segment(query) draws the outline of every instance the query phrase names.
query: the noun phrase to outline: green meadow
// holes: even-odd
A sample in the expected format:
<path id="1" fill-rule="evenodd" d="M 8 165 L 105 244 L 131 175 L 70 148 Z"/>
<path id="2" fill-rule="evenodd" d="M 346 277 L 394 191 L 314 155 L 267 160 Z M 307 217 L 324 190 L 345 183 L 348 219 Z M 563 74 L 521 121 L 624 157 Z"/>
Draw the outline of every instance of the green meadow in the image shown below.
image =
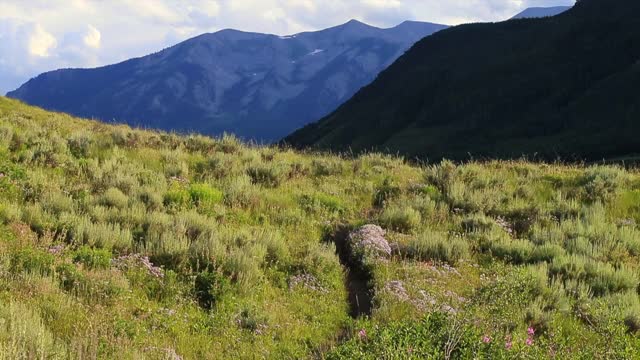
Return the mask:
<path id="1" fill-rule="evenodd" d="M 245 144 L 231 136 L 212 138 L 135 129 L 48 112 L 0 97 L 0 358 L 13 359 L 490 359 L 634 359 L 640 354 L 640 258 L 640 172 L 619 166 L 535 163 L 522 160 L 455 163 L 419 164 L 396 157 L 372 153 L 354 157 Z M 384 251 L 352 236 L 366 224 L 382 228 Z"/>

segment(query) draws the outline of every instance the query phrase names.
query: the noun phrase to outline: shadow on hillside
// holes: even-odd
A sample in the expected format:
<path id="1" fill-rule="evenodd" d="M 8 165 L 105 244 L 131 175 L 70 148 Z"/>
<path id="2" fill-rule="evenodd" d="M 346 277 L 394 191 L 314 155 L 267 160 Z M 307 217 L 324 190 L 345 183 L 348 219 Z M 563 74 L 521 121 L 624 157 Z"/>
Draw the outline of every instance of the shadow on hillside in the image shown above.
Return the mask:
<path id="1" fill-rule="evenodd" d="M 336 247 L 336 252 L 342 265 L 345 270 L 345 286 L 348 292 L 348 298 L 350 309 L 350 316 L 354 318 L 358 318 L 362 316 L 370 316 L 373 308 L 373 290 L 371 286 L 372 275 L 370 271 L 364 267 L 360 262 L 356 261 L 352 255 L 351 249 L 347 240 L 351 227 L 344 225 L 339 225 L 325 235 L 324 241 L 334 243 Z"/>

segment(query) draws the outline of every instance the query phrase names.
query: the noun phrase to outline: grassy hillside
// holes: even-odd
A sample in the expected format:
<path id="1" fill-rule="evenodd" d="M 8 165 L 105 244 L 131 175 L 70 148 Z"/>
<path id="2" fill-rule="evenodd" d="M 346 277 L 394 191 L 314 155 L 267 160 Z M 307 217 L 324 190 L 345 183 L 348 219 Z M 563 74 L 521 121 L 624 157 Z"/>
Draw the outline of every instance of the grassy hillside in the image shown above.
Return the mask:
<path id="1" fill-rule="evenodd" d="M 376 149 L 423 159 L 518 158 L 524 154 L 544 159 L 597 160 L 640 153 L 640 146 L 636 134 L 640 133 L 640 107 L 640 19 L 640 3 L 636 0 L 581 0 L 575 7 L 558 16 L 541 19 L 526 19 L 484 24 L 468 24 L 450 28 L 423 39 L 368 86 L 329 116 L 290 135 L 285 141 L 296 146 L 314 146 L 319 148 L 352 150 L 358 152 Z"/>
<path id="2" fill-rule="evenodd" d="M 349 158 L 243 145 L 231 137 L 217 139 L 135 130 L 125 126 L 112 126 L 37 109 L 0 97 L 0 359 L 41 358 L 51 359 L 108 358 L 130 359 L 309 358 L 347 359 L 412 358 L 498 359 L 503 358 L 632 358 L 640 352 L 640 300 L 638 296 L 640 241 L 640 173 L 615 167 L 587 167 L 529 163 L 521 161 L 413 166 L 400 159 L 374 154 Z M 387 249 L 370 226 L 360 232 L 381 247 L 358 247 L 349 233 L 365 224 L 381 225 L 391 247 Z"/>

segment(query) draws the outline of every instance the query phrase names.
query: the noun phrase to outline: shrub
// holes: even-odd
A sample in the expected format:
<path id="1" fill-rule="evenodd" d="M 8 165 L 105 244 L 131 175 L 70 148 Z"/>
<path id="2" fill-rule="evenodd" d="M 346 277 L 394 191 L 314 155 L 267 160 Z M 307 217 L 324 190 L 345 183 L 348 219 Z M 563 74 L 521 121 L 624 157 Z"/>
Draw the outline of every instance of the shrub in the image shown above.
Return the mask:
<path id="1" fill-rule="evenodd" d="M 191 196 L 189 192 L 178 185 L 176 184 L 171 186 L 170 190 L 165 193 L 163 197 L 163 202 L 164 206 L 173 210 L 177 210 L 182 209 L 187 207 L 191 199 Z"/>
<path id="2" fill-rule="evenodd" d="M 300 204 L 304 210 L 310 213 L 322 213 L 324 209 L 324 211 L 331 213 L 342 214 L 345 210 L 345 206 L 341 200 L 337 197 L 329 195 L 322 193 L 317 193 L 312 195 L 303 195 L 300 199 Z"/>
<path id="3" fill-rule="evenodd" d="M 528 326 L 535 329 L 536 331 L 543 332 L 547 331 L 549 329 L 551 318 L 550 314 L 544 310 L 545 306 L 539 299 L 530 304 L 526 310 L 525 319 Z"/>
<path id="4" fill-rule="evenodd" d="M 493 219 L 489 218 L 482 214 L 474 214 L 466 217 L 462 220 L 462 227 L 464 231 L 469 233 L 472 232 L 482 232 L 487 231 L 494 227 L 495 223 Z"/>
<path id="5" fill-rule="evenodd" d="M 398 198 L 401 193 L 401 189 L 397 186 L 392 183 L 391 179 L 386 178 L 380 186 L 376 189 L 373 202 L 374 206 L 379 207 L 384 207 L 387 202 L 394 199 Z"/>
<path id="6" fill-rule="evenodd" d="M 640 332 L 640 311 L 636 310 L 634 311 L 628 311 L 624 319 L 624 323 L 629 333 L 636 334 Z"/>
<path id="7" fill-rule="evenodd" d="M 245 307 L 240 314 L 237 322 L 240 327 L 241 328 L 255 333 L 259 331 L 261 327 L 266 327 L 267 320 L 264 316 L 260 316 L 253 310 L 246 308 Z"/>
<path id="8" fill-rule="evenodd" d="M 336 248 L 333 243 L 327 244 L 314 243 L 306 245 L 297 258 L 293 268 L 299 273 L 309 274 L 320 280 L 323 284 L 332 283 L 337 279 L 338 283 L 341 286 L 343 279 L 343 271 L 337 256 L 336 255 Z"/>
<path id="9" fill-rule="evenodd" d="M 385 209 L 379 218 L 380 223 L 383 227 L 404 233 L 411 233 L 419 227 L 421 223 L 421 216 L 419 212 L 410 207 L 403 207 L 395 206 L 390 208 Z"/>
<path id="10" fill-rule="evenodd" d="M 448 160 L 444 160 L 438 165 L 428 167 L 425 174 L 425 178 L 428 183 L 432 184 L 437 187 L 442 194 L 448 194 L 449 190 L 450 184 L 453 183 L 456 177 L 457 167 L 454 163 Z"/>
<path id="11" fill-rule="evenodd" d="M 88 157 L 91 146 L 93 142 L 93 139 L 90 133 L 82 131 L 72 134 L 67 140 L 68 145 L 69 149 L 73 156 L 79 158 L 83 158 Z"/>
<path id="12" fill-rule="evenodd" d="M 28 248 L 24 248 L 12 254 L 10 258 L 10 271 L 14 273 L 21 273 L 23 272 L 44 275 L 48 275 L 51 273 L 53 264 L 55 259 L 53 255 L 41 250 Z"/>
<path id="13" fill-rule="evenodd" d="M 187 164 L 180 158 L 179 154 L 174 154 L 173 152 L 169 152 L 164 154 L 164 171 L 165 175 L 169 178 L 184 178 L 188 177 L 189 173 L 189 169 Z"/>
<path id="14" fill-rule="evenodd" d="M 122 227 L 119 223 L 108 223 L 94 222 L 86 217 L 76 220 L 71 231 L 71 237 L 76 244 L 108 249 L 113 249 L 117 251 L 125 251 L 131 249 L 133 245 L 133 237 L 130 229 Z"/>
<path id="15" fill-rule="evenodd" d="M 110 188 L 102 195 L 100 203 L 103 205 L 120 209 L 125 208 L 129 202 L 129 198 L 123 192 L 116 188 Z"/>
<path id="16" fill-rule="evenodd" d="M 78 269 L 75 264 L 67 263 L 58 265 L 56 269 L 57 275 L 60 282 L 61 287 L 66 291 L 71 291 L 79 285 L 84 282 L 84 277 L 82 273 Z"/>
<path id="17" fill-rule="evenodd" d="M 590 201 L 601 201 L 605 202 L 612 199 L 616 194 L 618 190 L 623 184 L 626 179 L 625 171 L 617 167 L 605 166 L 598 166 L 587 169 L 584 174 L 582 180 L 587 199 Z"/>
<path id="18" fill-rule="evenodd" d="M 21 207 L 14 203 L 6 203 L 4 204 L 0 204 L 0 223 L 8 224 L 19 220 L 22 216 L 22 212 Z"/>
<path id="19" fill-rule="evenodd" d="M 526 240 L 514 240 L 502 238 L 496 241 L 495 241 L 490 244 L 492 255 L 507 262 L 510 262 L 516 264 L 522 264 L 530 261 L 533 250 L 533 244 Z"/>
<path id="20" fill-rule="evenodd" d="M 454 265 L 461 259 L 465 258 L 469 253 L 469 248 L 467 243 L 462 239 L 456 237 L 452 238 L 443 233 L 428 231 L 412 239 L 407 246 L 406 255 L 417 260 L 424 261 L 433 260 L 445 262 Z"/>
<path id="21" fill-rule="evenodd" d="M 244 246 L 246 247 L 236 249 L 229 255 L 224 264 L 225 272 L 231 275 L 231 277 L 243 293 L 247 291 L 262 277 L 262 271 L 260 270 L 264 257 L 264 252 L 261 256 L 251 249 L 256 247 L 254 246 Z M 263 252 L 265 249 L 263 246 Z"/>
<path id="22" fill-rule="evenodd" d="M 12 138 L 13 138 L 14 134 L 14 132 L 12 128 L 6 125 L 2 125 L 1 127 L 0 125 L 0 147 L 7 148 L 10 146 Z"/>
<path id="23" fill-rule="evenodd" d="M 561 246 L 554 244 L 543 244 L 545 245 L 536 246 L 530 254 L 529 261 L 533 263 L 540 262 L 552 262 L 556 257 L 564 256 L 566 252 Z"/>
<path id="24" fill-rule="evenodd" d="M 53 220 L 50 214 L 41 208 L 40 204 L 35 204 L 33 205 L 29 205 L 24 208 L 22 212 L 22 221 L 29 225 L 32 230 L 39 235 L 42 236 L 46 231 L 51 229 L 53 225 Z"/>
<path id="25" fill-rule="evenodd" d="M 595 296 L 604 296 L 610 294 L 623 292 L 634 289 L 638 286 L 638 280 L 635 274 L 631 271 L 624 267 L 617 269 L 607 263 L 603 263 L 580 256 L 573 255 L 557 257 L 551 264 L 549 268 L 550 275 L 566 279 L 576 280 L 587 284 Z"/>
<path id="26" fill-rule="evenodd" d="M 141 192 L 140 196 L 140 200 L 144 203 L 148 211 L 154 211 L 159 210 L 163 207 L 164 201 L 162 195 L 152 189 L 146 189 Z"/>
<path id="27" fill-rule="evenodd" d="M 219 190 L 207 184 L 192 184 L 189 189 L 189 192 L 191 199 L 196 206 L 208 206 L 219 203 L 223 200 L 223 193 Z"/>
<path id="28" fill-rule="evenodd" d="M 211 152 L 215 150 L 216 142 L 209 137 L 194 134 L 189 136 L 188 136 L 184 142 L 185 143 L 185 147 L 188 151 L 193 152 L 200 152 L 206 154 Z"/>
<path id="29" fill-rule="evenodd" d="M 42 202 L 44 209 L 56 215 L 60 215 L 61 213 L 73 211 L 74 203 L 72 198 L 59 192 L 54 192 L 52 191 L 45 195 Z"/>
<path id="30" fill-rule="evenodd" d="M 189 250 L 189 254 L 193 267 L 197 269 L 206 269 L 216 267 L 226 258 L 227 254 L 226 246 L 218 231 L 207 231 L 190 244 Z"/>
<path id="31" fill-rule="evenodd" d="M 341 160 L 327 159 L 314 159 L 311 165 L 314 176 L 338 176 L 344 173 L 345 169 Z"/>
<path id="32" fill-rule="evenodd" d="M 201 306 L 206 309 L 211 309 L 220 299 L 228 289 L 229 284 L 228 279 L 221 274 L 216 272 L 205 271 L 198 274 L 195 279 L 194 288 L 195 297 L 200 305 Z"/>
<path id="33" fill-rule="evenodd" d="M 256 165 L 250 166 L 247 170 L 247 174 L 251 179 L 252 183 L 257 185 L 261 185 L 268 188 L 274 188 L 279 187 L 284 178 L 284 173 L 280 167 L 272 165 Z"/>
<path id="34" fill-rule="evenodd" d="M 215 223 L 213 223 L 211 219 L 192 210 L 191 211 L 179 213 L 175 218 L 174 231 L 179 234 L 183 234 L 192 241 L 194 241 L 200 236 L 208 231 L 212 231 L 215 230 Z"/>
<path id="35" fill-rule="evenodd" d="M 242 145 L 240 140 L 236 136 L 225 133 L 219 141 L 218 148 L 219 146 L 219 150 L 226 154 L 233 154 L 238 152 L 242 149 Z"/>
<path id="36" fill-rule="evenodd" d="M 72 259 L 75 263 L 79 263 L 83 264 L 86 268 L 91 269 L 106 269 L 110 267 L 111 263 L 111 252 L 106 249 L 99 249 L 91 248 L 87 246 L 82 246 L 74 252 Z"/>
<path id="37" fill-rule="evenodd" d="M 62 359 L 67 357 L 69 353 L 64 342 L 58 341 L 39 313 L 25 304 L 9 301 L 3 301 L 0 305 L 0 353 L 4 359 Z"/>
<path id="38" fill-rule="evenodd" d="M 588 261 L 585 265 L 586 282 L 589 284 L 595 296 L 604 296 L 610 294 L 622 292 L 637 288 L 638 284 L 638 280 L 635 274 L 631 271 L 623 267 L 619 269 L 615 269 L 609 264 L 592 261 Z"/>
<path id="39" fill-rule="evenodd" d="M 224 201 L 227 206 L 234 208 L 238 207 L 243 208 L 249 207 L 253 205 L 257 205 L 260 201 L 260 193 L 252 184 L 251 178 L 247 175 L 242 175 L 242 176 L 231 179 L 224 192 Z"/>
<path id="40" fill-rule="evenodd" d="M 268 266 L 284 267 L 290 262 L 290 252 L 285 240 L 279 232 L 264 231 L 257 235 L 259 242 L 264 245 L 266 249 L 265 264 Z"/>

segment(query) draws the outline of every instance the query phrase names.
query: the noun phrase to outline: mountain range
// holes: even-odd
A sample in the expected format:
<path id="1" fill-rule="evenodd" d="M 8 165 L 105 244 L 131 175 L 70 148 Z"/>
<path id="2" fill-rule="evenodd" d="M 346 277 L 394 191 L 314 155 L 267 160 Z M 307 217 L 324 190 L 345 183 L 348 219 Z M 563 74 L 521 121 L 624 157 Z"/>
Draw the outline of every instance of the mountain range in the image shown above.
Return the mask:
<path id="1" fill-rule="evenodd" d="M 298 147 L 313 147 L 321 149 L 361 151 L 379 150 L 432 160 L 440 158 L 461 159 L 489 157 L 511 158 L 529 155 L 552 159 L 563 158 L 594 160 L 640 153 L 640 24 L 640 0 L 581 0 L 571 9 L 557 16 L 538 19 L 517 19 L 499 23 L 462 25 L 444 30 L 422 40 L 340 108 L 317 123 L 309 125 L 286 138 L 285 142 Z"/>
<path id="2" fill-rule="evenodd" d="M 213 135 L 229 132 L 243 138 L 260 142 L 277 140 L 297 129 L 328 114 L 348 99 L 363 86 L 369 83 L 417 41 L 447 27 L 439 24 L 407 21 L 393 28 L 382 29 L 353 20 L 342 25 L 320 31 L 283 36 L 227 30 L 201 35 L 151 55 L 96 69 L 63 69 L 42 74 L 6 95 L 44 108 L 107 121 L 125 122 L 135 126 L 185 132 L 193 131 Z"/>

